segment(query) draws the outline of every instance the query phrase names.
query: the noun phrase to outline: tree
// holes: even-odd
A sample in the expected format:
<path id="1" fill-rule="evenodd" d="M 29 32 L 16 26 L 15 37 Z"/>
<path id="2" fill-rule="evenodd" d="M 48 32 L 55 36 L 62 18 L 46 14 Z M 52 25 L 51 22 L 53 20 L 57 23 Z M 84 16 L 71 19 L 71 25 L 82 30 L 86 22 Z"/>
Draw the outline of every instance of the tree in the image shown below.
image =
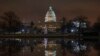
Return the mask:
<path id="1" fill-rule="evenodd" d="M 69 34 L 70 32 L 70 31 L 73 25 L 72 22 L 72 20 L 68 20 L 70 21 L 67 23 L 67 30 Z"/>
<path id="2" fill-rule="evenodd" d="M 30 23 L 30 33 L 33 33 L 34 29 L 34 22 L 32 20 Z"/>
<path id="3" fill-rule="evenodd" d="M 33 27 L 34 26 L 34 22 L 32 21 L 31 20 L 30 27 Z"/>
<path id="4" fill-rule="evenodd" d="M 67 27 L 66 24 L 67 26 L 67 22 L 65 17 L 63 17 L 61 21 L 61 32 L 64 33 Z"/>
<path id="5" fill-rule="evenodd" d="M 93 26 L 93 30 L 96 32 L 100 32 L 100 17 L 98 17 L 96 22 L 95 22 Z"/>
<path id="6" fill-rule="evenodd" d="M 6 22 L 6 26 L 7 25 L 5 30 L 9 32 L 14 32 L 19 31 L 22 25 L 22 24 L 19 18 L 15 13 L 16 12 L 10 11 L 6 12 L 5 12 L 3 16 L 0 16 L 0 18 L 4 20 Z"/>
<path id="7" fill-rule="evenodd" d="M 62 25 L 66 25 L 67 22 L 65 17 L 63 17 L 61 21 L 62 21 Z"/>
<path id="8" fill-rule="evenodd" d="M 79 16 L 75 17 L 73 21 L 77 23 L 73 25 L 78 28 L 78 32 L 82 33 L 84 31 L 89 27 L 89 20 L 88 22 L 87 17 L 83 16 Z"/>

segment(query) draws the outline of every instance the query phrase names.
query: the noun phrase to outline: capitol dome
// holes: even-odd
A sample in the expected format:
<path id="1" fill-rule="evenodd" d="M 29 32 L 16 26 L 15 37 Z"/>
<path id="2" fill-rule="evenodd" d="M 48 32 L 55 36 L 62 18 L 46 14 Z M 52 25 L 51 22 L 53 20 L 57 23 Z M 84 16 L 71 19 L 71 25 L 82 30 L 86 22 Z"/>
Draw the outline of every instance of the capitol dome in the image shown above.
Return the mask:
<path id="1" fill-rule="evenodd" d="M 56 22 L 56 17 L 55 13 L 50 5 L 49 9 L 46 14 L 45 18 L 45 22 Z"/>

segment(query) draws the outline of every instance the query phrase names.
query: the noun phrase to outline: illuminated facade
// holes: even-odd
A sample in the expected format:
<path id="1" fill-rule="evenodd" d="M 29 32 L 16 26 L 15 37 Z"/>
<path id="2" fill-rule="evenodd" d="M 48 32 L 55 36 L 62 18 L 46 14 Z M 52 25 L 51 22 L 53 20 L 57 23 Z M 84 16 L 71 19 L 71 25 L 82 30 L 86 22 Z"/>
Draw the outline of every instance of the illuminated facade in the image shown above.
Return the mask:
<path id="1" fill-rule="evenodd" d="M 50 6 L 48 11 L 47 11 L 46 15 L 44 19 L 44 21 L 38 22 L 35 24 L 37 28 L 42 29 L 46 28 L 45 27 L 46 25 L 46 27 L 49 33 L 50 32 L 55 32 L 57 28 L 58 30 L 60 27 L 61 22 L 58 22 L 56 19 L 56 15 L 51 6 Z"/>

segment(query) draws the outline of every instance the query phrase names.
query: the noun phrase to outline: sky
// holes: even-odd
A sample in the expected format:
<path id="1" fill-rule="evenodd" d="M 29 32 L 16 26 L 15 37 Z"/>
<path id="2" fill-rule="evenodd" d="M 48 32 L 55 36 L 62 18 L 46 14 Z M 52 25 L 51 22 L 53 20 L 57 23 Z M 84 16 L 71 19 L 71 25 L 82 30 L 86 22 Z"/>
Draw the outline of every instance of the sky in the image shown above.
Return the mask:
<path id="1" fill-rule="evenodd" d="M 22 22 L 28 22 L 33 21 L 44 20 L 45 16 L 46 13 L 49 8 L 49 6 L 52 6 L 54 11 L 55 11 L 57 17 L 57 21 L 58 20 L 62 19 L 62 17 L 66 17 L 66 20 L 68 20 L 72 19 L 77 16 L 84 15 L 82 16 L 87 16 L 89 21 L 92 23 L 94 23 L 96 20 L 99 15 L 100 17 L 100 0 L 0 0 L 0 16 L 2 16 L 4 12 L 10 11 L 14 11 L 20 18 Z"/>

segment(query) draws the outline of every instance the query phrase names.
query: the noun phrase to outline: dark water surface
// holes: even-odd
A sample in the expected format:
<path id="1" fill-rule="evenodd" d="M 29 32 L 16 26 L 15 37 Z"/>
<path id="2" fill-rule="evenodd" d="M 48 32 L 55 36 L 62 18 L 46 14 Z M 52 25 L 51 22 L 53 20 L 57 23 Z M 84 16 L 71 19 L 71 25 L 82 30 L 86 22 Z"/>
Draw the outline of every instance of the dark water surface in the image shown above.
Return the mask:
<path id="1" fill-rule="evenodd" d="M 48 44 L 47 43 L 47 48 L 44 47 L 44 38 L 36 38 L 32 39 L 34 38 L 26 39 L 22 38 L 24 39 L 19 39 L 15 38 L 17 39 L 11 39 L 7 38 L 5 39 L 0 39 L 0 56 L 46 56 L 46 52 L 45 51 L 49 52 L 47 53 L 51 53 L 51 55 L 49 54 L 47 55 L 51 56 L 55 55 L 56 56 L 100 56 L 100 42 L 98 41 L 90 41 L 84 40 L 70 39 L 55 38 L 50 38 L 47 40 Z M 83 45 L 84 49 L 80 50 L 77 48 L 81 46 L 81 45 Z M 55 52 L 55 53 L 52 52 L 56 51 Z M 86 49 L 85 47 L 86 45 Z"/>

